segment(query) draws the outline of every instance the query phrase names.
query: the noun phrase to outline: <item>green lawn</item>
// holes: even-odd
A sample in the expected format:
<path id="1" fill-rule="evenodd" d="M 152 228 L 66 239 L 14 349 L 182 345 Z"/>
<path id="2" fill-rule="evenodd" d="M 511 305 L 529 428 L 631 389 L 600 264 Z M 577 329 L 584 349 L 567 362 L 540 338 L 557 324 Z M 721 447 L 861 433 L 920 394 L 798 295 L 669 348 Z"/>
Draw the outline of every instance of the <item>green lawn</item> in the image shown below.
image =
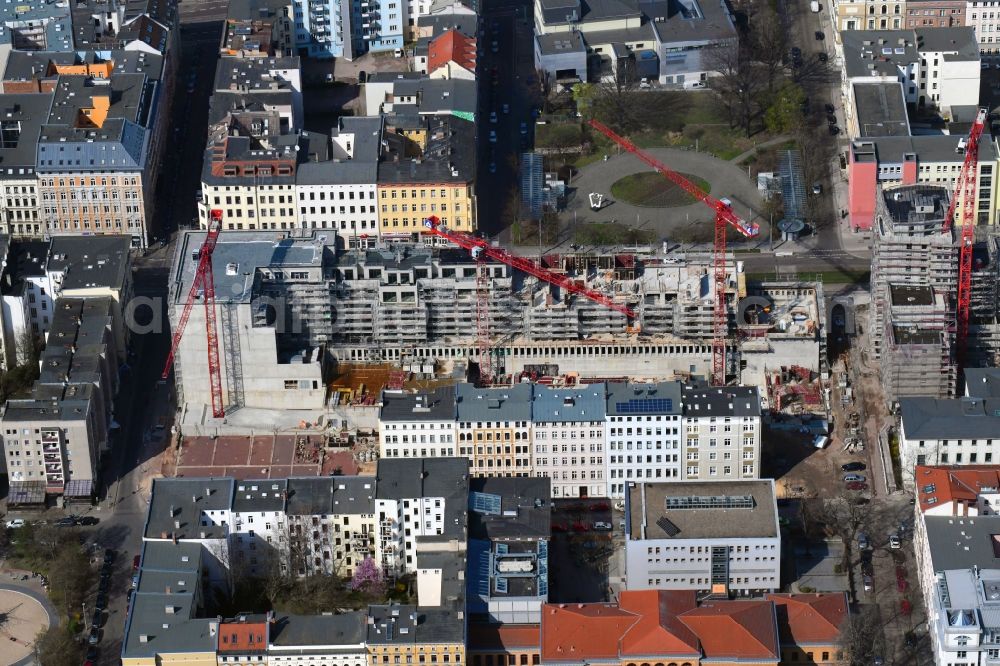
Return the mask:
<path id="1" fill-rule="evenodd" d="M 595 246 L 611 246 L 623 244 L 644 244 L 652 242 L 655 233 L 648 230 L 636 229 L 615 223 L 589 223 L 580 225 L 574 231 L 574 241 L 579 244 Z"/>
<path id="2" fill-rule="evenodd" d="M 653 207 L 672 207 L 688 205 L 697 201 L 690 194 L 658 172 L 645 172 L 630 175 L 620 179 L 611 186 L 611 193 L 614 198 L 635 205 Z M 710 183 L 694 175 L 682 173 L 682 175 L 707 193 L 710 192 Z"/>

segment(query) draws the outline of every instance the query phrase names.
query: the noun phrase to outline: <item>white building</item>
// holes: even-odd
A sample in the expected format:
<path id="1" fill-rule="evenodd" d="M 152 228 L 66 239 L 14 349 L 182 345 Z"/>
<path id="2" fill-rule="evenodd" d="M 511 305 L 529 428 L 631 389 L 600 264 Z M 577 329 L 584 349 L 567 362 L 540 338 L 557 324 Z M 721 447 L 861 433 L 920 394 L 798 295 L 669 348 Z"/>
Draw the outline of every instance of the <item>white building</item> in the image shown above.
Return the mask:
<path id="1" fill-rule="evenodd" d="M 1000 399 L 965 396 L 957 399 L 943 399 L 916 397 L 899 399 L 900 424 L 899 428 L 900 454 L 904 484 L 911 488 L 914 483 L 915 466 L 992 464 L 1000 462 Z"/>
<path id="2" fill-rule="evenodd" d="M 683 474 L 683 455 L 681 445 L 683 433 L 681 386 L 679 382 L 665 382 L 656 384 L 608 383 L 605 422 L 607 445 L 607 477 L 609 496 L 613 498 L 624 498 L 630 482 L 650 482 L 681 479 Z"/>
<path id="3" fill-rule="evenodd" d="M 684 425 L 684 479 L 713 481 L 757 479 L 760 475 L 760 439 L 761 401 L 757 387 L 738 387 L 708 388 L 684 385 L 682 398 Z"/>
<path id="4" fill-rule="evenodd" d="M 533 475 L 551 479 L 552 498 L 581 497 L 607 497 L 607 469 L 605 457 L 605 426 L 606 384 L 600 383 L 576 387 L 550 388 L 539 385 L 535 387 L 532 405 L 534 456 Z"/>
<path id="5" fill-rule="evenodd" d="M 626 500 L 625 582 L 627 589 L 676 589 L 753 596 L 777 590 L 780 586 L 781 542 L 773 480 L 750 481 L 684 482 L 651 482 L 630 484 Z"/>
<path id="6" fill-rule="evenodd" d="M 456 550 L 465 548 L 469 482 L 468 475 L 468 460 L 461 458 L 426 458 L 417 460 L 383 460 L 379 462 L 376 480 L 375 506 L 377 535 L 375 542 L 376 561 L 380 562 L 390 576 L 417 572 L 417 550 L 439 550 L 452 545 Z"/>
<path id="7" fill-rule="evenodd" d="M 341 117 L 331 137 L 329 160 L 307 161 L 300 165 L 295 176 L 299 226 L 305 229 L 334 229 L 344 238 L 347 247 L 372 247 L 377 239 L 379 228 L 376 195 L 378 158 L 381 152 L 382 117 Z"/>
<path id="8" fill-rule="evenodd" d="M 1000 15 L 997 11 L 997 6 L 989 0 L 970 0 L 966 2 L 965 15 L 965 25 L 974 28 L 978 41 L 980 51 L 985 54 L 995 54 L 1000 53 Z"/>
<path id="9" fill-rule="evenodd" d="M 267 575 L 272 567 L 280 567 L 283 573 L 287 572 L 288 542 L 288 532 L 286 512 L 287 481 L 283 479 L 237 480 L 232 503 L 232 528 L 230 536 L 230 547 L 234 560 L 233 564 L 251 577 L 262 577 Z"/>
<path id="10" fill-rule="evenodd" d="M 456 456 L 455 435 L 456 422 L 455 391 L 454 386 L 445 386 L 430 392 L 413 394 L 387 391 L 383 394 L 379 420 L 379 458 L 434 458 Z"/>

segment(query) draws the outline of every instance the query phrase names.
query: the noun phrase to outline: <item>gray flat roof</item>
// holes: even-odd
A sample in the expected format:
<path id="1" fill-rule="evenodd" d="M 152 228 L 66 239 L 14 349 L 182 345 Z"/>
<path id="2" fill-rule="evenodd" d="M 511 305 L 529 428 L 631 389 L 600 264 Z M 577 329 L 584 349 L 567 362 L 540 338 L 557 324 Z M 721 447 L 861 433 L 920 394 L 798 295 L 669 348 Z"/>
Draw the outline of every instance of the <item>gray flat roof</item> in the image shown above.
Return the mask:
<path id="1" fill-rule="evenodd" d="M 308 647 L 327 646 L 355 646 L 364 644 L 367 632 L 367 613 L 362 610 L 333 615 L 299 615 L 277 614 L 269 630 L 269 641 L 271 645 L 287 648 L 298 646 Z"/>
<path id="2" fill-rule="evenodd" d="M 555 388 L 535 385 L 532 402 L 532 414 L 534 423 L 555 422 L 575 422 L 604 421 L 605 417 L 607 386 L 604 382 L 575 387 Z"/>
<path id="3" fill-rule="evenodd" d="M 946 188 L 939 186 L 918 184 L 884 190 L 882 194 L 882 201 L 893 222 L 908 225 L 918 224 L 923 225 L 932 224 L 946 219 L 952 193 Z"/>
<path id="4" fill-rule="evenodd" d="M 586 47 L 581 33 L 574 31 L 572 32 L 559 32 L 544 34 L 536 34 L 535 39 L 541 53 L 547 55 L 554 55 L 568 53 L 575 53 L 586 54 Z"/>
<path id="5" fill-rule="evenodd" d="M 947 570 L 979 568 L 984 569 L 1000 569 L 1000 516 L 959 517 L 924 515 L 924 519 L 932 569 L 935 573 Z"/>
<path id="6" fill-rule="evenodd" d="M 880 76 L 895 77 L 900 68 L 905 68 L 919 59 L 916 44 L 916 33 L 912 30 L 882 30 L 878 31 L 860 30 L 847 30 L 842 33 L 844 60 L 844 70 L 848 78 Z"/>
<path id="7" fill-rule="evenodd" d="M 19 130 L 16 141 L 5 140 L 0 148 L 0 178 L 13 177 L 29 177 L 35 172 L 36 153 L 40 127 L 48 113 L 53 97 L 51 93 L 34 93 L 30 94 L 0 94 L 0 113 L 5 121 L 19 121 Z"/>
<path id="8" fill-rule="evenodd" d="M 942 52 L 944 61 L 981 61 L 978 41 L 976 37 L 975 30 L 972 26 L 921 28 L 916 29 L 917 45 L 921 52 Z"/>
<path id="9" fill-rule="evenodd" d="M 645 521 L 645 539 L 774 538 L 778 536 L 777 513 L 773 480 L 749 481 L 700 481 L 647 483 L 630 485 L 628 505 L 631 541 L 643 540 L 643 525 Z M 690 498 L 720 500 L 716 505 L 705 508 L 667 508 L 667 499 Z M 748 497 L 752 499 L 748 507 L 739 506 L 741 500 Z M 693 502 L 695 507 L 704 507 L 705 502 Z M 733 508 L 726 509 L 727 501 Z"/>
<path id="10" fill-rule="evenodd" d="M 852 151 L 866 151 L 874 148 L 879 164 L 902 164 L 909 155 L 914 155 L 920 163 L 934 162 L 953 163 L 961 164 L 964 160 L 964 154 L 956 149 L 963 137 L 955 135 L 919 135 L 906 137 L 884 137 L 857 139 L 851 143 Z M 997 159 L 992 141 L 980 141 L 979 146 L 979 161 L 985 163 Z M 846 34 L 853 31 L 845 31 Z"/>
<path id="11" fill-rule="evenodd" d="M 336 476 L 318 478 L 308 477 L 288 479 L 288 492 L 287 513 L 291 515 L 305 515 L 342 514 L 354 515 L 374 513 L 373 501 L 376 479 L 370 476 Z"/>
<path id="12" fill-rule="evenodd" d="M 452 421 L 456 419 L 455 386 L 444 386 L 428 392 L 406 393 L 383 391 L 382 402 L 379 418 L 380 422 L 444 421 Z"/>
<path id="13" fill-rule="evenodd" d="M 908 440 L 920 440 L 997 438 L 1000 434 L 1000 400 L 993 398 L 964 397 L 955 399 L 940 399 L 929 397 L 902 397 L 899 401 L 902 428 Z"/>
<path id="14" fill-rule="evenodd" d="M 857 83 L 853 85 L 860 137 L 909 136 L 910 132 L 902 86 L 898 81 L 889 83 Z"/>
<path id="15" fill-rule="evenodd" d="M 469 524 L 469 537 L 492 540 L 533 540 L 549 538 L 551 531 L 551 480 L 547 477 L 486 477 L 470 479 Z M 475 509 L 471 492 L 500 497 L 500 515 L 489 513 Z"/>
<path id="16" fill-rule="evenodd" d="M 931 305 L 934 300 L 934 291 L 932 287 L 921 285 L 897 284 L 889 284 L 890 297 L 892 305 L 903 306 L 924 306 Z"/>
<path id="17" fill-rule="evenodd" d="M 217 302 L 248 303 L 253 296 L 254 274 L 258 268 L 320 267 L 326 255 L 332 256 L 335 240 L 334 232 L 314 232 L 313 236 L 302 238 L 281 238 L 274 231 L 221 231 L 212 258 L 212 262 Z M 199 262 L 191 255 L 199 251 L 205 240 L 206 232 L 202 231 L 186 232 L 178 244 L 174 259 L 175 266 L 172 278 L 177 284 L 174 296 L 177 302 L 185 302 Z"/>
<path id="18" fill-rule="evenodd" d="M 228 534 L 228 527 L 201 526 L 202 513 L 209 511 L 229 511 L 232 507 L 234 487 L 234 479 L 188 478 L 155 478 L 153 482 L 145 532 L 145 537 L 152 539 L 168 539 L 172 535 L 179 539 L 220 538 Z"/>
<path id="19" fill-rule="evenodd" d="M 457 421 L 465 422 L 531 421 L 532 416 L 532 398 L 533 386 L 529 384 L 519 384 L 503 388 L 478 388 L 471 384 L 463 383 L 457 385 L 456 396 Z"/>
<path id="20" fill-rule="evenodd" d="M 86 236 L 56 236 L 52 238 L 48 265 L 49 271 L 63 272 L 62 290 L 89 289 L 100 287 L 121 290 L 129 277 L 131 239 L 128 235 Z"/>

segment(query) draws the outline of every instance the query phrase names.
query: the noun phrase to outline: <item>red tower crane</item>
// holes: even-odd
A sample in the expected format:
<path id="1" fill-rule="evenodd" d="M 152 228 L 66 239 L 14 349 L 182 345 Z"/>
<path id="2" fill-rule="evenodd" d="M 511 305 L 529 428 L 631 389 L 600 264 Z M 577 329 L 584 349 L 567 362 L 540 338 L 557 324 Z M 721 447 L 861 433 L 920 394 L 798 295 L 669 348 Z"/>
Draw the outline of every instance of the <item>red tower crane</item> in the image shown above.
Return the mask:
<path id="1" fill-rule="evenodd" d="M 173 366 L 174 359 L 196 300 L 202 292 L 205 309 L 206 329 L 208 364 L 213 416 L 221 419 L 224 414 L 216 319 L 214 281 L 211 259 L 221 230 L 222 211 L 217 209 L 210 212 L 210 225 L 204 242 L 200 249 L 196 271 L 182 312 L 172 338 L 171 346 L 162 375 L 162 379 L 167 379 Z"/>
<path id="2" fill-rule="evenodd" d="M 623 149 L 633 154 L 698 200 L 710 207 L 716 213 L 714 236 L 713 267 L 715 290 L 713 338 L 713 357 L 712 380 L 713 385 L 725 385 L 726 341 L 728 333 L 728 322 L 725 298 L 726 270 L 726 236 L 727 226 L 731 226 L 744 236 L 750 238 L 758 236 L 760 230 L 758 224 L 745 221 L 734 212 L 729 202 L 714 198 L 683 176 L 647 154 L 630 141 L 619 135 L 602 123 L 593 119 L 588 121 L 590 126 L 610 139 Z"/>
<path id="3" fill-rule="evenodd" d="M 959 268 L 956 305 L 956 358 L 960 371 L 963 369 L 967 348 L 971 299 L 971 281 L 973 250 L 975 238 L 978 174 L 978 146 L 987 118 L 987 109 L 980 109 L 970 131 L 965 147 L 964 161 L 955 183 L 954 191 L 945 222 L 945 230 L 954 222 L 956 208 L 961 197 L 960 247 Z"/>
<path id="4" fill-rule="evenodd" d="M 466 233 L 449 230 L 442 226 L 437 215 L 424 219 L 424 225 L 429 232 L 445 239 L 458 246 L 470 251 L 473 258 L 479 261 L 489 258 L 500 262 L 561 288 L 568 292 L 580 295 L 606 307 L 622 313 L 630 319 L 635 319 L 636 313 L 626 306 L 595 290 L 589 288 L 565 276 L 546 269 L 530 260 L 512 254 L 505 250 L 491 246 L 488 242 Z M 489 277 L 481 265 L 477 274 L 477 348 L 482 383 L 488 383 L 491 378 L 489 315 Z"/>

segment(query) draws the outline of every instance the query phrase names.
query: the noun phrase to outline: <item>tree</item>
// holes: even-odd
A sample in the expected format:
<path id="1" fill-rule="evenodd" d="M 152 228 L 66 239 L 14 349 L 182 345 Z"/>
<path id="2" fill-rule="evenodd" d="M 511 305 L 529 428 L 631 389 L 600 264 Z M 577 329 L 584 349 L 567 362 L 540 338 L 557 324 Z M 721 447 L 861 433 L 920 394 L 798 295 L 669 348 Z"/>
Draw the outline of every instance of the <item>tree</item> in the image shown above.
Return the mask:
<path id="1" fill-rule="evenodd" d="M 877 605 L 872 604 L 860 605 L 856 612 L 852 612 L 844 622 L 840 634 L 840 644 L 845 654 L 846 663 L 855 664 L 874 664 L 876 657 L 885 657 L 885 638 Z"/>
<path id="2" fill-rule="evenodd" d="M 736 38 L 722 43 L 706 52 L 705 66 L 717 74 L 712 80 L 712 86 L 717 92 L 729 118 L 730 127 L 741 127 L 749 138 L 751 134 L 751 122 L 758 112 L 758 99 L 767 77 L 761 76 L 760 68 L 754 63 L 749 49 Z"/>
<path id="3" fill-rule="evenodd" d="M 765 6 L 750 19 L 749 32 L 748 36 L 753 57 L 761 66 L 766 75 L 768 93 L 773 92 L 777 82 L 783 74 L 785 57 L 790 44 L 786 27 L 780 16 L 773 9 Z"/>
<path id="4" fill-rule="evenodd" d="M 597 86 L 593 107 L 593 115 L 602 122 L 614 128 L 620 133 L 627 134 L 643 128 L 643 124 L 640 117 L 642 102 L 637 85 L 638 79 L 634 60 L 622 60 L 611 74 L 603 78 Z"/>
<path id="5" fill-rule="evenodd" d="M 64 624 L 60 626 L 52 626 L 40 632 L 35 640 L 34 649 L 34 656 L 37 662 L 46 666 L 78 666 L 83 660 L 82 646 L 75 641 L 67 626 Z"/>
<path id="6" fill-rule="evenodd" d="M 48 570 L 48 577 L 50 585 L 49 592 L 52 603 L 66 615 L 82 610 L 82 605 L 86 598 L 90 582 L 88 577 L 80 575 L 80 572 L 89 570 L 89 562 L 86 552 L 77 542 L 75 533 L 62 540 L 57 556 L 50 560 L 51 565 Z"/>
<path id="7" fill-rule="evenodd" d="M 769 131 L 776 134 L 782 134 L 796 129 L 801 126 L 803 118 L 802 111 L 802 106 L 806 99 L 804 91 L 797 85 L 789 83 L 780 89 L 773 98 L 773 102 L 764 114 L 764 122 Z"/>
<path id="8" fill-rule="evenodd" d="M 382 572 L 372 557 L 366 557 L 355 569 L 350 585 L 351 590 L 362 592 L 374 597 L 381 597 L 385 591 L 385 585 Z"/>

